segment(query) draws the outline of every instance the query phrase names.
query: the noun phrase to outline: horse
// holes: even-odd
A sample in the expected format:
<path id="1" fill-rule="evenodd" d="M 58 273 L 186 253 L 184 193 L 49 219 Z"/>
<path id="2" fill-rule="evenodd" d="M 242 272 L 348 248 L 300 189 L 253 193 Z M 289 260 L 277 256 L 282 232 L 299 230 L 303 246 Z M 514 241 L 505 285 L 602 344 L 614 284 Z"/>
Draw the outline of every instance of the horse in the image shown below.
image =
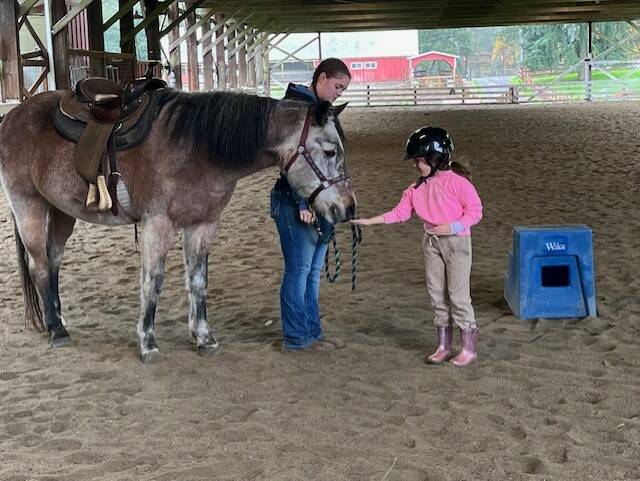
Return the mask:
<path id="1" fill-rule="evenodd" d="M 52 91 L 37 94 L 9 112 L 0 124 L 0 178 L 13 218 L 25 309 L 25 323 L 32 328 L 49 333 L 49 345 L 56 348 L 71 342 L 62 314 L 59 292 L 59 273 L 66 241 L 72 233 L 76 220 L 111 226 L 141 223 L 141 302 L 137 328 L 139 354 L 142 362 L 151 361 L 159 352 L 154 325 L 155 312 L 164 277 L 164 263 L 175 234 L 182 229 L 186 286 L 189 301 L 188 327 L 199 355 L 215 355 L 220 349 L 207 319 L 208 257 L 223 210 L 229 202 L 238 179 L 263 169 L 277 166 L 298 194 L 312 200 L 311 208 L 334 224 L 354 218 L 356 205 L 352 184 L 345 163 L 345 153 L 337 118 L 345 106 L 333 107 L 326 101 L 313 106 L 290 100 L 280 100 L 239 93 L 220 92 L 184 93 L 166 88 L 155 92 L 158 109 L 149 132 L 143 142 L 129 150 L 118 152 L 117 159 L 121 181 L 129 195 L 126 209 L 120 208 L 118 214 L 99 212 L 85 204 L 88 188 L 86 180 L 76 171 L 72 160 L 76 144 L 60 135 L 53 124 L 52 114 L 64 92 Z"/>

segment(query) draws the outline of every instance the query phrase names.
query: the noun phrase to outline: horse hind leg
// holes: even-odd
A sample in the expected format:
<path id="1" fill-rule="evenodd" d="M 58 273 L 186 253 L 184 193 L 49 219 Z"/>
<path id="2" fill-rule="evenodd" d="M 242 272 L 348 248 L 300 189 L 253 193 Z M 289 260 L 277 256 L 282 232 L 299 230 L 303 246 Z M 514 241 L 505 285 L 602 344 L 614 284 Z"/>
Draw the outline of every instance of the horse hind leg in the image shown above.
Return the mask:
<path id="1" fill-rule="evenodd" d="M 48 254 L 47 221 L 49 206 L 43 199 L 30 199 L 21 203 L 19 208 L 14 208 L 14 219 L 16 226 L 16 241 L 25 302 L 26 323 L 30 322 L 40 331 L 44 326 L 50 334 L 50 346 L 55 347 L 60 347 L 70 342 L 70 337 L 62 322 L 56 303 L 57 294 L 52 288 L 52 276 Z"/>
<path id="2" fill-rule="evenodd" d="M 208 255 L 218 224 L 206 224 L 184 229 L 184 259 L 186 284 L 189 300 L 189 316 L 188 321 L 190 332 L 197 344 L 197 351 L 199 355 L 209 356 L 217 354 L 219 350 L 219 343 L 212 334 L 208 323 L 206 306 L 207 300 L 208 276 Z"/>
<path id="3" fill-rule="evenodd" d="M 150 361 L 158 355 L 159 349 L 155 339 L 155 313 L 158 300 L 164 280 L 164 271 L 165 261 L 175 233 L 175 229 L 169 219 L 163 216 L 158 216 L 145 221 L 142 234 L 142 259 L 141 282 L 141 310 L 137 330 L 139 341 L 139 350 L 141 361 L 146 362 Z"/>
<path id="4" fill-rule="evenodd" d="M 39 296 L 34 284 L 29 273 L 29 258 L 21 238 L 14 217 L 15 238 L 18 261 L 23 293 L 23 299 L 25 311 L 25 326 L 28 330 L 32 328 L 41 332 L 46 330 L 46 326 L 44 322 Z"/>

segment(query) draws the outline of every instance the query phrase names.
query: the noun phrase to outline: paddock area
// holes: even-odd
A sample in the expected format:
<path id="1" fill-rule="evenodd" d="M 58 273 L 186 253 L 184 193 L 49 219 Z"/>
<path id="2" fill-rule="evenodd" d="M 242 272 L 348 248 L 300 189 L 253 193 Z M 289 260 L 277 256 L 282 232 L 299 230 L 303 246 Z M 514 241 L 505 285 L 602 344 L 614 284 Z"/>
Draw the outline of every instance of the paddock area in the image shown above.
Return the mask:
<path id="1" fill-rule="evenodd" d="M 139 255 L 135 249 L 133 228 L 108 228 L 80 223 L 69 241 L 61 273 L 61 300 L 73 344 L 58 350 L 48 349 L 46 337 L 24 329 L 22 300 L 10 213 L 4 196 L 0 200 L 0 477 L 4 481 L 48 480 L 161 481 L 263 480 L 268 481 L 357 481 L 638 480 L 640 475 L 640 302 L 640 218 L 637 214 L 640 167 L 640 103 L 430 107 L 348 108 L 343 115 L 348 164 L 353 176 L 362 217 L 391 209 L 415 176 L 412 164 L 400 160 L 407 134 L 426 123 L 448 128 L 455 142 L 454 158 L 470 161 L 486 218 L 473 230 L 472 294 L 481 331 L 479 361 L 467 369 L 427 366 L 421 361 L 436 343 L 425 287 L 420 222 L 415 219 L 403 225 L 366 227 L 360 248 L 357 291 L 350 292 L 349 269 L 351 234 L 347 225 L 337 228 L 345 272 L 337 284 L 323 283 L 321 298 L 326 333 L 344 338 L 347 348 L 324 354 L 282 354 L 272 347 L 280 332 L 278 291 L 283 262 L 275 228 L 268 211 L 269 192 L 278 172 L 264 171 L 240 181 L 209 261 L 209 317 L 223 349 L 217 358 L 198 358 L 189 337 L 181 250 L 178 238 L 167 262 L 166 278 L 156 317 L 161 359 L 147 366 L 139 362 L 135 332 L 139 302 Z M 593 228 L 598 318 L 523 322 L 512 316 L 501 296 L 513 224 L 586 224 Z"/>

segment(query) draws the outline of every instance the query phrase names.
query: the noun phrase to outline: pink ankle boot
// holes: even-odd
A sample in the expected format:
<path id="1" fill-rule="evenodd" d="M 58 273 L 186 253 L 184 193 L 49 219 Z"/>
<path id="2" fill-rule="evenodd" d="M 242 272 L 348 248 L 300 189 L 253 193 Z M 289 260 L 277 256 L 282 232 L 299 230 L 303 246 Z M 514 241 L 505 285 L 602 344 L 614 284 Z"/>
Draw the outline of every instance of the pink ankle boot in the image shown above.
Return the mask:
<path id="1" fill-rule="evenodd" d="M 437 326 L 438 340 L 438 347 L 434 353 L 430 355 L 425 359 L 425 363 L 430 364 L 441 364 L 449 360 L 451 357 L 453 330 L 452 326 L 443 327 Z"/>
<path id="2" fill-rule="evenodd" d="M 477 346 L 479 333 L 479 329 L 477 328 L 460 329 L 460 333 L 462 349 L 460 353 L 450 362 L 457 367 L 464 367 L 469 365 L 475 361 L 477 357 Z"/>

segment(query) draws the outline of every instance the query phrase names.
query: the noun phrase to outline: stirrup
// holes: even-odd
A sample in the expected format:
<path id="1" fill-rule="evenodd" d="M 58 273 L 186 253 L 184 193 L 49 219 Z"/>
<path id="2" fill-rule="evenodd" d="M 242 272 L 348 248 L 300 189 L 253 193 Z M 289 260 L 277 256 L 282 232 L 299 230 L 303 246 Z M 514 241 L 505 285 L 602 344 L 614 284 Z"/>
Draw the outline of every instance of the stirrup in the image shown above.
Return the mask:
<path id="1" fill-rule="evenodd" d="M 105 178 L 102 174 L 97 177 L 97 189 L 99 193 L 99 197 L 98 212 L 105 212 L 110 210 L 112 206 L 112 202 L 106 184 Z"/>
<path id="2" fill-rule="evenodd" d="M 94 208 L 98 206 L 98 192 L 97 187 L 94 183 L 89 183 L 89 187 L 86 199 L 85 206 L 89 208 Z"/>

